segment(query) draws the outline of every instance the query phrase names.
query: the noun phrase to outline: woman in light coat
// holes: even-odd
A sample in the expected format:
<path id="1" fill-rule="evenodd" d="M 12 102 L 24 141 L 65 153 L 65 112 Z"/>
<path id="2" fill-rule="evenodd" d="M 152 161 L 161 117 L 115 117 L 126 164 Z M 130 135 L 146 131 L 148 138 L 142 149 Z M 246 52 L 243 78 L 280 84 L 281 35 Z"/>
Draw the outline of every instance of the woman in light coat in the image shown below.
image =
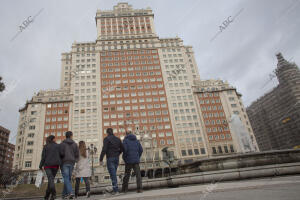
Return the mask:
<path id="1" fill-rule="evenodd" d="M 79 159 L 76 165 L 74 174 L 76 178 L 75 191 L 75 197 L 77 197 L 78 196 L 79 186 L 81 178 L 84 180 L 86 188 L 86 194 L 87 198 L 90 197 L 90 185 L 89 180 L 91 176 L 91 170 L 88 158 L 88 151 L 86 147 L 86 145 L 84 141 L 80 141 L 79 144 L 79 153 L 80 151 Z"/>

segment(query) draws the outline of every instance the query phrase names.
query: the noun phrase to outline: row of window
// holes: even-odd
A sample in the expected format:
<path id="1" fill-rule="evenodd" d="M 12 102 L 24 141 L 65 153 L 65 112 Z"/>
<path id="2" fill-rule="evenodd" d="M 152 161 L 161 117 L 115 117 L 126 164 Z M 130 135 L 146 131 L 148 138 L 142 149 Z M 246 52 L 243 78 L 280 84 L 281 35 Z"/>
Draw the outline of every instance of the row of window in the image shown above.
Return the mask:
<path id="1" fill-rule="evenodd" d="M 140 56 L 128 56 L 124 57 L 126 56 L 118 57 L 101 57 L 101 61 L 112 61 L 127 60 L 132 60 L 147 59 L 157 59 L 158 57 L 158 55 L 145 55 Z"/>
<path id="2" fill-rule="evenodd" d="M 82 128 L 84 127 L 89 128 L 93 128 L 91 127 L 96 128 L 97 128 L 97 122 L 89 123 L 84 122 L 86 123 L 81 123 L 80 126 Z M 79 124 L 74 124 L 74 128 L 79 128 Z"/>
<path id="3" fill-rule="evenodd" d="M 122 80 L 118 80 L 102 81 L 103 86 L 104 85 L 109 85 L 109 88 L 114 89 L 119 83 L 120 85 L 122 81 L 123 84 L 130 83 L 142 83 L 143 81 L 142 79 L 123 79 L 125 80 L 120 81 Z M 161 82 L 162 80 L 162 78 L 152 78 L 151 77 L 150 82 L 156 82 L 154 81 Z M 144 88 L 149 89 L 150 89 L 150 85 L 146 85 L 148 84 L 144 85 Z M 144 83 L 145 82 L 149 82 L 149 79 L 144 79 Z M 160 85 L 157 85 L 157 87 L 162 87 L 162 84 L 158 84 Z M 154 84 L 151 86 L 152 87 Z M 139 87 L 141 87 L 140 85 Z"/>
<path id="4" fill-rule="evenodd" d="M 81 55 L 82 57 L 87 56 L 89 57 L 90 55 L 89 53 L 85 54 L 84 53 L 80 54 L 76 54 L 77 57 L 81 57 L 79 56 Z M 90 54 L 92 55 L 93 56 L 95 56 L 95 53 Z M 90 50 L 90 49 L 91 48 L 87 49 Z"/>
<path id="5" fill-rule="evenodd" d="M 176 57 L 182 57 L 182 54 L 163 54 L 163 58 L 166 58 L 168 56 L 169 57 L 173 57 L 171 56 Z"/>
<path id="6" fill-rule="evenodd" d="M 81 114 L 86 113 L 96 113 L 97 112 L 97 108 L 93 108 L 89 109 L 85 109 L 77 110 L 78 109 L 74 110 L 74 114 L 77 114 L 75 115 L 79 114 L 80 111 Z"/>
<path id="7" fill-rule="evenodd" d="M 81 83 L 77 82 L 75 84 L 76 88 L 78 86 L 96 86 L 96 82 L 79 82 Z"/>
<path id="8" fill-rule="evenodd" d="M 181 150 L 181 152 L 182 156 L 186 156 L 199 155 L 201 151 L 202 156 L 204 154 L 206 154 L 205 148 L 200 148 L 200 152 L 199 153 L 199 149 L 195 149 Z"/>
<path id="9" fill-rule="evenodd" d="M 192 115 L 194 116 L 187 115 L 189 116 L 182 116 L 178 117 L 180 116 L 175 116 L 175 121 L 180 121 L 193 120 L 197 120 L 197 115 Z"/>
<path id="10" fill-rule="evenodd" d="M 55 129 L 68 128 L 68 124 L 59 124 L 55 125 L 57 124 L 53 124 L 50 126 L 51 125 L 46 125 L 45 128 L 47 130 L 51 129 Z"/>
<path id="11" fill-rule="evenodd" d="M 225 139 L 225 135 L 224 134 L 220 134 L 220 135 L 221 136 L 217 135 L 212 136 L 214 135 L 209 135 L 209 138 L 208 136 L 209 140 L 214 140 Z M 230 134 L 226 134 L 226 138 L 229 139 L 231 138 L 231 135 Z"/>
<path id="12" fill-rule="evenodd" d="M 186 143 L 184 142 L 189 143 L 193 142 L 194 143 L 199 142 L 203 142 L 202 137 L 193 137 L 191 138 L 181 138 L 179 139 L 179 143 Z"/>
<path id="13" fill-rule="evenodd" d="M 68 117 L 66 115 L 65 117 L 61 118 L 63 117 L 58 117 L 46 118 L 46 122 L 51 122 L 52 121 L 53 122 L 60 121 L 64 120 L 62 121 L 68 121 Z"/>
<path id="14" fill-rule="evenodd" d="M 156 92 L 158 91 L 154 91 L 150 92 L 152 91 L 141 92 L 135 93 L 137 92 L 129 93 L 119 93 L 113 94 L 115 93 L 109 94 L 105 94 L 105 93 L 102 95 L 103 99 L 108 98 L 119 98 L 123 96 L 123 97 L 127 97 L 132 96 L 130 97 L 143 96 L 149 96 L 153 95 L 151 96 L 158 95 L 163 95 L 165 94 L 164 90 L 159 90 L 161 91 Z"/>
<path id="15" fill-rule="evenodd" d="M 180 87 L 189 86 L 189 82 L 184 82 L 186 83 L 180 82 L 176 82 L 173 84 L 174 83 L 169 83 L 169 87 Z"/>
<path id="16" fill-rule="evenodd" d="M 177 49 L 177 52 L 180 52 L 181 50 L 179 47 L 178 49 L 170 48 L 164 48 L 163 47 L 162 52 L 176 52 Z"/>
<path id="17" fill-rule="evenodd" d="M 115 66 L 124 66 L 133 65 L 148 64 L 159 64 L 159 60 L 144 60 L 140 61 L 136 61 L 132 62 L 134 61 L 120 62 L 116 62 L 116 61 L 109 63 L 105 63 L 101 64 L 102 67 L 106 67 L 106 66 L 110 67 Z M 105 69 L 101 70 L 105 72 Z"/>
<path id="18" fill-rule="evenodd" d="M 51 108 L 62 107 L 68 107 L 69 103 L 60 103 L 56 104 L 58 103 L 55 103 L 51 104 L 47 104 L 47 108 Z"/>
<path id="19" fill-rule="evenodd" d="M 200 104 L 210 104 L 221 103 L 220 99 L 209 99 L 205 100 L 200 100 Z"/>
<path id="20" fill-rule="evenodd" d="M 223 148 L 220 146 L 216 147 L 212 147 L 212 150 L 213 154 L 218 154 L 216 153 L 222 154 L 223 152 L 225 153 L 229 153 L 229 148 L 230 150 L 230 152 L 233 153 L 235 152 L 234 149 L 233 145 L 230 145 L 228 150 L 228 146 L 224 145 L 226 146 L 223 146 Z"/>
<path id="21" fill-rule="evenodd" d="M 171 63 L 176 62 L 174 63 L 179 62 L 184 62 L 184 60 L 182 59 L 168 59 L 170 60 L 165 59 L 164 62 L 165 63 Z"/>
<path id="22" fill-rule="evenodd" d="M 191 123 L 178 123 L 176 124 L 176 128 L 182 128 L 195 127 L 193 126 L 198 127 L 200 126 L 198 122 L 193 123 L 189 122 Z"/>
<path id="23" fill-rule="evenodd" d="M 152 102 L 156 102 L 160 101 L 163 102 L 167 99 L 164 97 L 152 97 L 154 98 L 149 98 L 143 99 L 145 98 L 134 99 L 114 100 L 108 101 L 104 100 L 103 103 L 103 105 L 114 104 L 123 104 L 136 103 L 140 102 L 138 103 L 150 102 L 148 103 Z"/>
<path id="24" fill-rule="evenodd" d="M 160 139 L 159 142 L 160 145 L 166 145 L 166 144 L 170 145 L 174 144 L 173 139 L 169 139 L 165 140 L 164 139 Z M 153 140 L 153 146 L 157 146 L 157 140 Z"/>
<path id="25" fill-rule="evenodd" d="M 96 62 L 96 59 L 88 59 L 84 60 L 86 59 L 80 59 L 82 60 L 79 59 L 75 61 L 77 62 L 75 63 L 84 62 Z"/>
<path id="26" fill-rule="evenodd" d="M 81 52 L 82 51 L 95 51 L 95 47 L 93 46 L 88 46 L 86 47 L 81 47 Z M 77 46 L 77 51 L 80 51 L 80 48 L 78 47 Z M 69 59 L 68 54 L 66 58 L 68 59 L 68 57 Z"/>
<path id="27" fill-rule="evenodd" d="M 213 132 L 220 132 L 227 131 L 230 129 L 226 126 L 222 126 L 224 127 L 217 127 L 207 128 L 207 131 L 208 133 Z"/>
<path id="28" fill-rule="evenodd" d="M 191 95 L 185 95 L 183 96 L 171 96 L 172 101 L 176 101 L 177 99 L 178 101 L 185 100 L 189 100 L 187 99 L 192 100 L 193 98 L 193 96 Z M 181 95 L 183 93 L 182 91 Z"/>
<path id="29" fill-rule="evenodd" d="M 102 88 L 104 92 L 107 91 L 112 91 L 117 90 L 115 91 L 128 90 L 133 90 L 150 89 L 163 88 L 163 84 L 154 84 L 150 85 L 135 85 L 127 86 L 129 85 L 119 86 L 113 86 L 115 85 L 111 86 L 111 85 L 108 87 L 104 87 Z"/>
<path id="30" fill-rule="evenodd" d="M 81 90 L 77 89 L 75 90 L 75 94 L 83 93 L 87 92 L 86 93 L 96 92 L 96 88 L 91 88 L 93 89 L 88 88 L 90 89 L 79 89 Z"/>
<path id="31" fill-rule="evenodd" d="M 196 113 L 196 109 L 194 108 L 190 109 L 178 109 L 180 110 L 176 109 L 173 110 L 174 114 L 180 114 L 191 113 L 189 112 L 194 113 Z"/>
<path id="32" fill-rule="evenodd" d="M 201 133 L 199 129 L 195 129 L 197 130 L 183 130 L 185 131 L 178 130 L 177 133 L 180 137 L 181 136 L 184 134 L 185 135 L 192 134 L 190 135 L 196 134 L 200 134 Z"/>
<path id="33" fill-rule="evenodd" d="M 189 106 L 194 106 L 194 102 L 180 102 L 178 103 L 173 103 L 173 107 L 176 108 L 178 106 L 179 107 L 183 107 L 184 106 L 185 107 L 191 105 Z M 179 100 L 181 100 L 180 98 Z"/>
<path id="34" fill-rule="evenodd" d="M 204 111 L 219 110 L 223 110 L 223 109 L 222 105 L 218 105 L 220 106 L 201 106 L 201 110 Z"/>
<path id="35" fill-rule="evenodd" d="M 53 114 L 51 115 L 62 114 L 67 114 L 68 112 L 68 110 L 47 110 L 47 113 L 45 114 L 49 115 Z"/>
<path id="36" fill-rule="evenodd" d="M 80 104 L 81 107 L 85 107 L 86 105 L 86 107 L 95 106 L 97 105 L 96 102 L 82 102 L 79 104 L 80 103 L 75 103 L 75 108 L 78 108 Z"/>
<path id="37" fill-rule="evenodd" d="M 89 75 L 85 76 L 81 75 L 80 77 L 78 76 L 75 77 L 75 80 L 80 80 L 78 79 L 83 80 L 87 80 L 96 79 L 96 75 L 92 75 L 92 76 Z"/>
<path id="38" fill-rule="evenodd" d="M 200 93 L 198 94 L 200 98 L 201 97 L 218 97 L 219 95 L 219 93 L 217 92 L 212 92 L 210 93 L 202 93 L 204 94 Z"/>
<path id="39" fill-rule="evenodd" d="M 170 121 L 169 117 L 166 117 L 162 118 L 145 118 L 132 120 L 133 122 L 133 124 L 138 124 L 142 123 L 140 124 L 155 123 L 168 122 Z M 114 125 L 124 125 L 125 123 L 123 120 L 119 121 L 104 121 L 104 125 L 107 126 L 109 126 L 109 124 Z M 104 116 L 103 118 L 105 119 L 109 119 L 109 118 Z M 127 123 L 125 124 L 130 124 L 132 123 Z M 112 119 L 114 119 L 113 117 Z M 161 127 L 160 129 L 162 129 Z"/>
<path id="40" fill-rule="evenodd" d="M 86 96 L 80 96 L 80 100 L 91 100 L 91 99 L 95 100 L 96 99 L 96 95 L 91 95 L 93 96 L 88 95 Z M 79 100 L 79 96 L 75 96 L 75 100 Z"/>
<path id="41" fill-rule="evenodd" d="M 224 115 L 225 117 L 224 112 L 212 112 L 208 113 L 204 113 L 202 114 L 205 119 L 208 118 L 213 118 L 224 117 Z"/>
<path id="42" fill-rule="evenodd" d="M 205 120 L 205 125 L 209 125 L 222 124 L 227 124 L 227 122 L 224 118 L 223 120 L 218 119 L 216 120 Z"/>
<path id="43" fill-rule="evenodd" d="M 103 56 L 110 56 L 114 55 L 116 56 L 121 55 L 125 55 L 140 54 L 146 54 L 155 53 L 153 54 L 157 53 L 157 50 L 135 50 L 133 51 L 123 51 L 117 52 L 119 51 L 111 52 L 101 52 L 100 55 Z"/>

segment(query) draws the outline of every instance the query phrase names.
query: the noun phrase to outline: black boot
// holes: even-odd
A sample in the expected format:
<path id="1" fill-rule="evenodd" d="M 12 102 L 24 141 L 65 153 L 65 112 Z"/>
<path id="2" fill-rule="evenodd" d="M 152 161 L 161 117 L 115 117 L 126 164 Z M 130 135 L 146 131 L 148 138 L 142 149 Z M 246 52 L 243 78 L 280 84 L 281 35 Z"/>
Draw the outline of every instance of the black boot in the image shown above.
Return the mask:
<path id="1" fill-rule="evenodd" d="M 44 197 L 45 200 L 48 200 L 50 196 L 50 192 L 46 191 L 46 195 Z"/>

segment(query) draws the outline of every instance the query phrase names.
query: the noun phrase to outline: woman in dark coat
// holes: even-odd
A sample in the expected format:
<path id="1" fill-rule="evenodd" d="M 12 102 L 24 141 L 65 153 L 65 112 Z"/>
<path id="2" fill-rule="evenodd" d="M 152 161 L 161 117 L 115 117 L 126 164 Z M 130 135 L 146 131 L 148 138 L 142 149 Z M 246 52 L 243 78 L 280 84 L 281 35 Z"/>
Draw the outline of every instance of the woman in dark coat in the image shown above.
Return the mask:
<path id="1" fill-rule="evenodd" d="M 47 200 L 48 200 L 50 196 L 50 200 L 54 200 L 56 197 L 56 191 L 54 181 L 56 175 L 58 170 L 61 163 L 61 160 L 59 150 L 59 145 L 54 141 L 55 137 L 56 136 L 51 135 L 49 136 L 48 136 L 46 140 L 46 144 L 43 148 L 41 161 L 39 167 L 42 171 L 43 166 L 46 173 L 48 180 L 48 186 L 46 191 L 45 198 Z"/>

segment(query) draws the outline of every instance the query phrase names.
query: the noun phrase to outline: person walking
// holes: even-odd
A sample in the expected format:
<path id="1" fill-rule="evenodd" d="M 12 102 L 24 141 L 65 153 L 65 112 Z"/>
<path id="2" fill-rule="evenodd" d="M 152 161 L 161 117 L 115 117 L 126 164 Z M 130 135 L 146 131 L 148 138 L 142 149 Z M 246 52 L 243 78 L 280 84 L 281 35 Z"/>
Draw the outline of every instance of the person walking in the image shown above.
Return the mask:
<path id="1" fill-rule="evenodd" d="M 123 159 L 125 163 L 125 175 L 123 179 L 122 190 L 125 194 L 128 190 L 128 184 L 131 172 L 133 168 L 135 175 L 136 173 L 137 192 L 140 193 L 142 192 L 142 183 L 140 169 L 139 162 L 140 164 L 140 157 L 142 156 L 143 150 L 143 149 L 140 143 L 137 139 L 136 136 L 129 131 L 126 131 L 126 136 L 123 141 L 124 152 L 123 153 Z"/>
<path id="2" fill-rule="evenodd" d="M 75 163 L 78 161 L 79 157 L 79 150 L 77 145 L 72 139 L 73 134 L 70 130 L 65 133 L 66 138 L 60 145 L 60 153 L 62 160 L 62 164 L 61 169 L 64 182 L 64 186 L 62 195 L 64 199 L 74 199 L 74 194 L 72 188 L 71 178 Z"/>
<path id="3" fill-rule="evenodd" d="M 44 145 L 42 152 L 41 160 L 40 162 L 39 169 L 42 170 L 44 166 L 44 169 L 48 179 L 48 184 L 46 192 L 44 199 L 48 200 L 50 196 L 50 200 L 54 200 L 56 197 L 56 191 L 55 187 L 54 180 L 59 168 L 61 161 L 59 149 L 59 145 L 54 141 L 55 137 L 56 136 L 51 135 L 46 138 L 46 145 Z"/>
<path id="4" fill-rule="evenodd" d="M 86 188 L 86 197 L 89 198 L 90 196 L 90 184 L 89 180 L 91 176 L 91 169 L 88 158 L 88 151 L 86 147 L 86 145 L 84 141 L 80 141 L 79 144 L 79 159 L 76 165 L 74 172 L 75 172 L 74 174 L 76 178 L 75 179 L 76 183 L 75 184 L 75 198 L 79 197 L 78 196 L 79 190 L 79 186 L 81 178 L 84 180 Z"/>
<path id="5" fill-rule="evenodd" d="M 117 178 L 117 170 L 119 163 L 119 157 L 120 155 L 123 151 L 123 146 L 121 140 L 113 134 L 113 129 L 109 127 L 106 131 L 106 132 L 108 136 L 104 138 L 102 151 L 100 155 L 100 165 L 103 165 L 103 159 L 106 154 L 107 163 L 107 167 L 112 183 L 113 190 L 112 194 L 114 195 L 119 193 Z"/>

